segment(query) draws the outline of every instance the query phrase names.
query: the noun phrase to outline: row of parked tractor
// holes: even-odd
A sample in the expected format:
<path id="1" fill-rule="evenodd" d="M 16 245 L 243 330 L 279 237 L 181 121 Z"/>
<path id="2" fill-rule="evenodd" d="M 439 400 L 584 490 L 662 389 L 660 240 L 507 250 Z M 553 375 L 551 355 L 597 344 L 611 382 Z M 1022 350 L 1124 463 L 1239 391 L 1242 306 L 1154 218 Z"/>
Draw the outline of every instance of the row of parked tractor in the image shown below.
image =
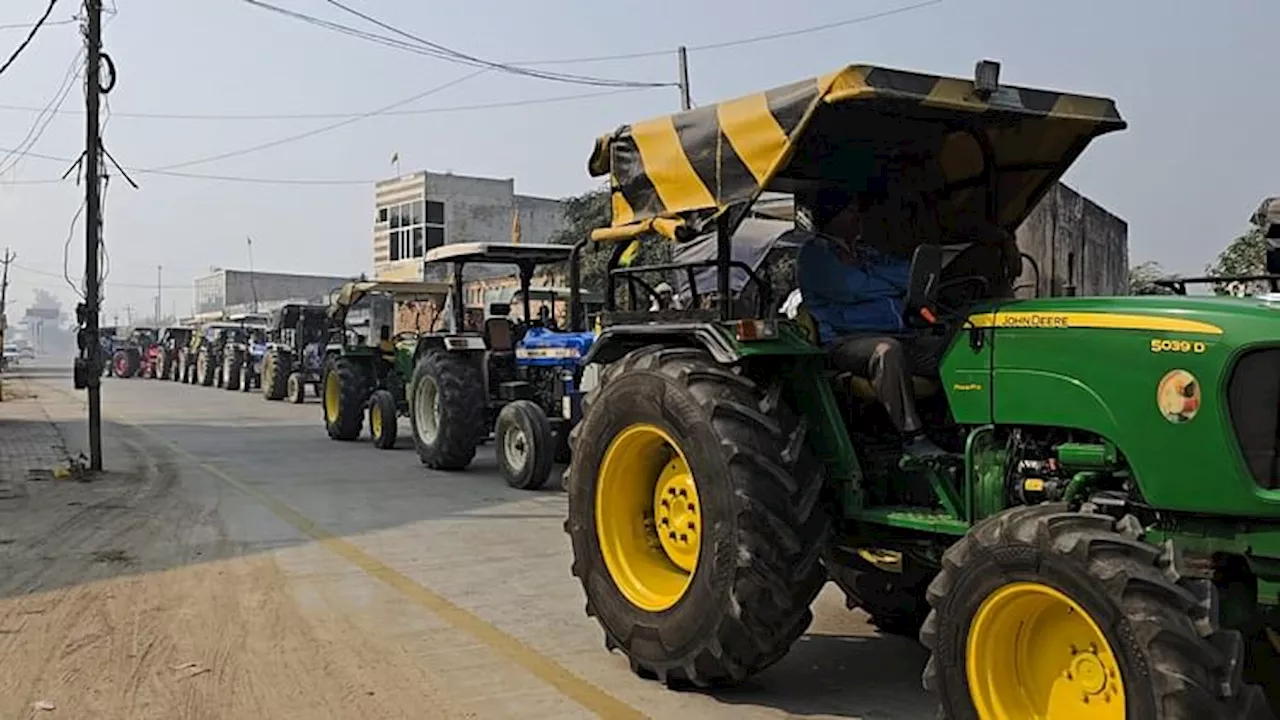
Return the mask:
<path id="1" fill-rule="evenodd" d="M 242 314 L 194 326 L 136 327 L 120 341 L 110 329 L 104 334 L 108 359 L 104 372 L 115 377 L 156 379 L 243 392 L 259 391 L 266 400 L 304 403 L 310 391 L 321 400 L 325 430 L 334 440 L 351 441 L 362 437 L 366 421 L 374 446 L 389 450 L 397 446 L 400 417 L 408 417 L 415 448 L 423 463 L 436 470 L 465 470 L 480 444 L 492 440 L 503 476 L 512 487 L 535 489 L 545 485 L 554 463 L 568 460 L 568 432 L 579 414 L 583 370 L 581 363 L 595 336 L 586 329 L 588 311 L 598 310 L 598 299 L 566 288 L 531 287 L 532 278 L 547 266 L 565 264 L 574 250 L 571 246 L 468 243 L 432 249 L 425 260 L 430 275 L 452 275 L 448 282 L 352 281 L 335 290 L 327 304 L 285 304 L 269 314 Z M 476 263 L 514 267 L 520 286 L 484 308 L 480 321 L 461 302 L 464 268 Z M 560 328 L 555 316 L 569 316 L 571 328 Z"/>

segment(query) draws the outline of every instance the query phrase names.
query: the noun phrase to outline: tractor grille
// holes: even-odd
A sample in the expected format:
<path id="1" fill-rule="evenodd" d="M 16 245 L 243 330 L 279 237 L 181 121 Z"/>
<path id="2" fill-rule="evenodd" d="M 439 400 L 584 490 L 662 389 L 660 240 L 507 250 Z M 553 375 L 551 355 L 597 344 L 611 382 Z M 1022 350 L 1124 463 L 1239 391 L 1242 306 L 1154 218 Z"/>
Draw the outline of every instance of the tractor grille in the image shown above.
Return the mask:
<path id="1" fill-rule="evenodd" d="M 1228 404 L 1232 424 L 1246 462 L 1257 484 L 1266 489 L 1280 489 L 1280 474 L 1277 466 L 1280 459 L 1280 348 L 1269 348 L 1249 352 L 1242 356 L 1235 366 L 1228 387 Z"/>

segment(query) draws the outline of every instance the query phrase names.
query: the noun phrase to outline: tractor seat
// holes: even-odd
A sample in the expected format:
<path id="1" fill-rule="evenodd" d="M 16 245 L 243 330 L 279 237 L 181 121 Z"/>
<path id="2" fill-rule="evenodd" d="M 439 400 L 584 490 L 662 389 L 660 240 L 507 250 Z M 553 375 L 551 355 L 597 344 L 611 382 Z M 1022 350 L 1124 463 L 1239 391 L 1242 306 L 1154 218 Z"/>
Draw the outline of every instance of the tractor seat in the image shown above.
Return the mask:
<path id="1" fill-rule="evenodd" d="M 514 351 L 513 332 L 512 322 L 508 318 L 500 317 L 491 317 L 484 321 L 484 337 L 489 351 L 502 353 Z"/>
<path id="2" fill-rule="evenodd" d="M 839 385 L 850 388 L 854 396 L 866 402 L 877 402 L 877 397 L 869 379 L 851 372 L 844 372 L 836 374 L 836 380 Z M 924 376 L 912 376 L 913 394 L 917 400 L 927 399 L 937 394 L 941 386 L 939 379 Z M 819 334 L 815 320 L 802 303 L 797 310 L 795 320 L 811 342 L 818 344 Z"/>

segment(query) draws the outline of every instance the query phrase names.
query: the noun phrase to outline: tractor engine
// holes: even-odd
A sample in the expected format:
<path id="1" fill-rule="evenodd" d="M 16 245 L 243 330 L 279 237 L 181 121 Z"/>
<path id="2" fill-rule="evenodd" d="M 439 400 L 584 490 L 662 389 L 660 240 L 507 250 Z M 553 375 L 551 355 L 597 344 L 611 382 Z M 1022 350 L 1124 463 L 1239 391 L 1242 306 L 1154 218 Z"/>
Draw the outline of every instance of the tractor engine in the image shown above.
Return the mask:
<path id="1" fill-rule="evenodd" d="M 1082 499 L 1087 495 L 1092 500 L 1105 502 L 1105 497 L 1093 494 L 1101 487 L 1115 489 L 1123 478 L 1123 463 L 1116 446 L 1097 438 L 1084 439 L 1072 437 L 1030 437 L 1023 431 L 1015 429 L 1011 438 L 1013 453 L 1005 488 L 1006 500 L 1009 505 L 1031 505 L 1047 502 Z M 1123 505 L 1125 498 L 1121 492 L 1114 500 Z"/>

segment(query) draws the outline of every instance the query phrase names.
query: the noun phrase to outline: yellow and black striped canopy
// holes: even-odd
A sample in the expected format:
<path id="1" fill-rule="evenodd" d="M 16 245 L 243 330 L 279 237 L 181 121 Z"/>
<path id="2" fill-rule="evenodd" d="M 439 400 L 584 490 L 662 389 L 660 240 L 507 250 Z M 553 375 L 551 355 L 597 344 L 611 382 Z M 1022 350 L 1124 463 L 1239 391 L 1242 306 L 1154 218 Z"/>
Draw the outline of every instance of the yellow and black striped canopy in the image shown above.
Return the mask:
<path id="1" fill-rule="evenodd" d="M 596 239 L 620 239 L 653 229 L 671 237 L 680 224 L 696 225 L 730 206 L 752 201 L 764 190 L 793 191 L 826 183 L 857 186 L 859 173 L 872 176 L 885 170 L 874 163 L 874 156 L 922 142 L 930 143 L 942 176 L 939 189 L 943 216 L 984 216 L 988 199 L 982 150 L 971 131 L 976 129 L 988 140 L 995 160 L 997 223 L 1014 230 L 1047 189 L 1061 176 L 1093 137 L 1126 127 L 1112 100 L 1004 85 L 984 99 L 977 94 L 972 81 L 855 64 L 830 74 L 732 100 L 626 126 L 598 140 L 588 165 L 592 176 L 611 176 L 612 227 L 595 232 Z"/>

